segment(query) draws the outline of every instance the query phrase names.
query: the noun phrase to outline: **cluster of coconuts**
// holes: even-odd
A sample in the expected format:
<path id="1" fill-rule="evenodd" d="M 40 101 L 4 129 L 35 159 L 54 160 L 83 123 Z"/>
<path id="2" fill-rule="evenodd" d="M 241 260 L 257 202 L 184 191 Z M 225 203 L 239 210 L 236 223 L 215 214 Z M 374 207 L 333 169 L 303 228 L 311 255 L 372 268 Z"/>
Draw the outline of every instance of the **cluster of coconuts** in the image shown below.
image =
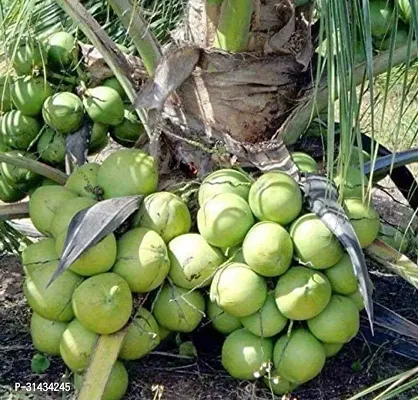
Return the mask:
<path id="1" fill-rule="evenodd" d="M 61 169 L 65 164 L 66 144 L 66 136 L 79 130 L 82 125 L 87 125 L 90 132 L 89 154 L 99 153 L 108 143 L 109 136 L 125 147 L 132 147 L 144 131 L 143 127 L 132 108 L 126 102 L 126 94 L 116 78 L 109 78 L 103 82 L 101 86 L 81 90 L 73 85 L 64 86 L 65 78 L 73 76 L 80 67 L 79 47 L 75 38 L 67 32 L 58 32 L 50 35 L 44 44 L 32 38 L 26 38 L 10 46 L 8 53 L 15 73 L 0 78 L 0 151 L 32 158 Z M 23 199 L 32 190 L 41 184 L 41 177 L 25 169 L 0 163 L 0 201 L 13 202 Z"/>
<path id="2" fill-rule="evenodd" d="M 80 386 L 98 336 L 114 333 L 128 325 L 127 334 L 105 390 L 104 400 L 122 399 L 128 384 L 128 376 L 123 361 L 143 358 L 172 332 L 193 332 L 206 317 L 216 330 L 226 336 L 222 349 L 222 364 L 231 376 L 238 379 L 253 380 L 260 377 L 277 394 L 288 392 L 318 375 L 324 366 L 326 358 L 335 354 L 356 335 L 359 327 L 359 312 L 363 305 L 350 259 L 332 232 L 314 215 L 304 210 L 302 194 L 295 180 L 283 172 L 267 173 L 255 180 L 244 172 L 230 169 L 218 170 L 205 178 L 198 191 L 197 231 L 192 229 L 194 218 L 181 198 L 171 192 L 157 192 L 158 174 L 154 159 L 139 149 L 124 149 L 112 153 L 101 165 L 93 163 L 83 165 L 72 173 L 64 186 L 46 185 L 36 189 L 30 197 L 29 212 L 34 226 L 46 237 L 27 247 L 22 255 L 25 274 L 24 293 L 32 310 L 31 331 L 34 346 L 40 352 L 59 356 L 74 374 L 76 387 Z M 104 199 L 138 194 L 146 195 L 141 207 L 129 220 L 129 228 L 119 235 L 111 234 L 85 253 L 48 287 L 46 286 L 58 265 L 69 224 L 74 215 Z M 379 219 L 372 207 L 359 198 L 346 196 L 345 205 L 362 246 L 370 244 L 379 233 Z M 293 158 L 308 168 L 314 168 L 307 155 L 297 154 Z M 144 298 L 139 309 L 134 310 L 134 299 L 139 295 Z"/>

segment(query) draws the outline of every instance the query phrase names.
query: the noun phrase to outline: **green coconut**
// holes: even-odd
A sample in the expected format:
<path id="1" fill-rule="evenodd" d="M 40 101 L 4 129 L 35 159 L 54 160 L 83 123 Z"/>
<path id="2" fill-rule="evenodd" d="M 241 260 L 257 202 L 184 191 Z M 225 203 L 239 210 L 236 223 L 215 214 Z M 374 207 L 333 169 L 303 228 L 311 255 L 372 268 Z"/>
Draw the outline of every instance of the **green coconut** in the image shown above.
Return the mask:
<path id="1" fill-rule="evenodd" d="M 30 188 L 36 185 L 40 181 L 41 177 L 30 170 L 25 168 L 20 167 L 4 162 L 0 164 L 0 172 L 3 177 L 11 186 L 19 189 L 25 192 Z M 37 158 L 31 153 L 18 150 L 8 151 L 8 155 L 15 157 L 23 157 L 33 159 Z"/>
<path id="2" fill-rule="evenodd" d="M 379 233 L 377 238 L 393 248 L 398 251 L 405 254 L 413 244 L 414 237 L 413 232 L 409 229 L 405 232 L 403 228 L 394 226 L 386 223 L 381 223 Z"/>
<path id="3" fill-rule="evenodd" d="M 289 338 L 286 334 L 281 336 L 275 345 L 273 355 L 274 364 L 279 375 L 285 379 L 295 383 L 302 384 L 310 380 L 319 375 L 325 364 L 326 356 L 324 346 L 313 335 L 303 328 L 299 328 L 292 331 Z"/>
<path id="4" fill-rule="evenodd" d="M 21 200 L 25 198 L 27 195 L 26 191 L 24 191 L 14 186 L 7 181 L 3 176 L 0 170 L 0 201 L 6 203 L 13 203 Z"/>
<path id="5" fill-rule="evenodd" d="M 102 239 L 101 241 L 81 255 L 78 259 L 69 266 L 70 270 L 82 276 L 90 276 L 100 274 L 109 271 L 115 263 L 117 250 L 117 244 L 114 234 L 109 234 Z M 66 236 L 66 232 L 64 231 L 56 237 L 56 253 L 61 256 L 64 247 L 64 243 Z"/>
<path id="6" fill-rule="evenodd" d="M 72 304 L 75 316 L 87 329 L 100 334 L 111 334 L 121 329 L 128 321 L 133 308 L 132 295 L 129 286 L 125 280 L 115 273 L 103 273 L 89 278 L 79 285 L 74 292 L 72 299 Z"/>
<path id="7" fill-rule="evenodd" d="M 84 93 L 83 102 L 86 111 L 92 121 L 107 125 L 116 126 L 123 122 L 124 114 L 124 107 L 122 99 L 116 90 L 112 88 L 104 86 L 101 86 L 89 89 Z"/>
<path id="8" fill-rule="evenodd" d="M 356 43 L 354 49 L 354 65 L 358 65 L 364 63 L 366 60 L 366 55 L 364 47 L 364 44 L 360 41 Z"/>
<path id="9" fill-rule="evenodd" d="M 51 222 L 51 231 L 52 235 L 56 238 L 62 233 L 66 233 L 72 219 L 78 212 L 93 206 L 93 205 L 97 203 L 96 201 L 90 198 L 82 197 L 77 197 L 68 200 L 64 203 L 61 206 L 56 212 Z"/>
<path id="10" fill-rule="evenodd" d="M 30 325 L 30 331 L 33 345 L 35 349 L 43 353 L 51 355 L 60 355 L 60 342 L 64 332 L 68 325 L 68 323 L 49 320 L 42 317 L 34 312 L 32 315 Z"/>
<path id="11" fill-rule="evenodd" d="M 229 261 L 231 261 L 241 263 L 246 263 L 243 255 L 243 251 L 241 247 L 237 246 L 233 246 L 235 247 L 229 247 L 224 250 L 224 254 Z"/>
<path id="12" fill-rule="evenodd" d="M 222 169 L 212 173 L 206 177 L 199 188 L 198 197 L 199 205 L 202 206 L 208 200 L 221 193 L 232 193 L 241 197 L 245 200 L 248 200 L 251 183 L 251 178 L 243 172 L 232 169 Z"/>
<path id="13" fill-rule="evenodd" d="M 42 44 L 37 40 L 30 37 L 13 43 L 9 48 L 8 53 L 9 58 L 12 59 L 13 67 L 18 75 L 30 75 L 34 69 L 42 69 L 47 62 L 45 50 Z"/>
<path id="14" fill-rule="evenodd" d="M 355 305 L 358 310 L 358 311 L 362 311 L 365 308 L 364 301 L 359 289 L 354 293 L 349 295 L 348 297 Z"/>
<path id="15" fill-rule="evenodd" d="M 88 146 L 88 154 L 90 155 L 97 154 L 107 146 L 109 142 L 108 130 L 108 126 L 103 124 L 97 123 L 92 123 L 90 133 L 90 138 Z"/>
<path id="16" fill-rule="evenodd" d="M 145 129 L 136 112 L 133 108 L 128 106 L 124 110 L 124 116 L 122 122 L 115 126 L 111 127 L 110 131 L 110 135 L 113 140 L 125 147 L 129 148 L 133 147 L 139 138 L 145 133 Z"/>
<path id="17" fill-rule="evenodd" d="M 301 263 L 316 269 L 325 269 L 334 265 L 340 260 L 344 253 L 343 249 L 337 238 L 315 214 L 310 213 L 304 215 L 296 220 L 290 227 L 290 235 L 293 240 L 295 255 Z"/>
<path id="18" fill-rule="evenodd" d="M 72 133 L 80 127 L 82 122 L 84 111 L 82 101 L 74 94 L 70 92 L 62 92 L 53 95 L 46 99 L 43 105 L 42 114 L 44 120 L 49 127 L 65 135 Z"/>
<path id="19" fill-rule="evenodd" d="M 403 46 L 407 44 L 409 39 L 409 35 L 408 31 L 404 28 L 398 28 L 396 31 L 394 38 L 390 35 L 386 36 L 383 40 L 379 39 L 375 40 L 374 43 L 378 50 L 383 51 L 387 51 L 391 49 L 392 47 L 396 49 L 397 48 Z M 394 44 L 392 44 L 393 39 L 394 40 Z"/>
<path id="20" fill-rule="evenodd" d="M 179 236 L 171 241 L 168 246 L 170 262 L 171 266 L 169 274 L 172 281 L 178 286 L 188 289 L 199 287 L 209 286 L 216 270 L 225 260 L 220 250 L 210 245 L 201 235 L 194 233 L 190 233 Z"/>
<path id="21" fill-rule="evenodd" d="M 230 375 L 234 378 L 244 380 L 254 380 L 266 374 L 272 358 L 273 348 L 273 343 L 271 339 L 257 337 L 245 329 L 240 329 L 231 333 L 226 339 L 223 344 L 222 349 L 221 361 L 223 366 Z"/>
<path id="22" fill-rule="evenodd" d="M 301 172 L 310 173 L 317 172 L 318 170 L 318 166 L 316 161 L 309 155 L 305 153 L 301 152 L 292 152 L 291 156 L 294 162 L 298 168 Z"/>
<path id="23" fill-rule="evenodd" d="M 47 55 L 48 63 L 54 70 L 59 71 L 64 70 L 70 67 L 75 67 L 78 60 L 78 47 L 76 39 L 70 34 L 64 31 L 60 31 L 52 34 L 48 36 L 47 45 Z"/>
<path id="24" fill-rule="evenodd" d="M 288 174 L 281 172 L 270 172 L 261 176 L 251 187 L 249 195 L 249 204 L 255 216 L 262 221 L 271 221 L 279 223 L 281 225 L 286 225 L 290 223 L 300 214 L 302 207 L 302 196 L 301 191 L 296 181 Z"/>
<path id="25" fill-rule="evenodd" d="M 139 149 L 123 149 L 114 152 L 105 159 L 100 168 L 97 177 L 97 184 L 104 190 L 104 199 L 134 195 L 147 195 L 156 191 L 158 183 L 158 170 L 155 159 Z"/>
<path id="26" fill-rule="evenodd" d="M 333 357 L 334 356 L 342 349 L 343 345 L 342 343 L 337 344 L 329 343 L 322 343 L 323 346 L 325 350 L 326 357 L 329 358 Z"/>
<path id="27" fill-rule="evenodd" d="M 120 237 L 117 242 L 117 252 L 116 261 L 112 271 L 118 274 L 126 280 L 132 292 L 137 293 L 143 293 L 152 291 L 162 284 L 168 273 L 170 267 L 170 263 L 166 245 L 161 237 L 155 232 L 151 230 L 143 228 L 136 228 L 127 232 Z"/>
<path id="28" fill-rule="evenodd" d="M 386 0 L 374 0 L 369 2 L 371 31 L 373 37 L 383 37 L 389 35 L 391 30 L 393 27 L 395 20 L 394 12 L 392 4 Z"/>
<path id="29" fill-rule="evenodd" d="M 338 189 L 343 195 L 345 197 L 362 197 L 367 188 L 368 182 L 367 177 L 363 174 L 359 168 L 354 166 L 350 166 L 345 173 L 340 172 L 335 176 L 334 181 Z"/>
<path id="30" fill-rule="evenodd" d="M 51 225 L 54 217 L 58 210 L 61 210 L 62 205 L 69 200 L 77 197 L 77 195 L 64 187 L 58 186 L 51 186 L 42 186 L 35 190 L 33 194 L 31 195 L 29 203 L 29 215 L 32 222 L 38 231 L 46 235 L 51 235 Z"/>
<path id="31" fill-rule="evenodd" d="M 324 271 L 326 276 L 330 282 L 333 292 L 336 293 L 346 295 L 353 293 L 358 289 L 357 279 L 354 272 L 354 267 L 350 258 L 349 254 L 344 254 L 337 264 L 330 268 Z"/>
<path id="32" fill-rule="evenodd" d="M 277 395 L 283 395 L 291 392 L 296 389 L 299 385 L 282 378 L 276 370 L 271 373 L 269 377 L 264 377 L 263 379 L 264 383 L 268 389 Z"/>
<path id="33" fill-rule="evenodd" d="M 166 243 L 170 242 L 174 238 L 187 233 L 190 231 L 192 222 L 190 213 L 186 204 L 180 197 L 168 192 L 157 192 L 146 197 L 137 213 L 133 216 L 133 226 L 138 226 L 154 230 L 161 236 Z"/>
<path id="34" fill-rule="evenodd" d="M 116 361 L 111 370 L 108 380 L 106 384 L 102 395 L 100 400 L 119 400 L 123 398 L 127 390 L 128 386 L 128 374 L 126 369 L 122 362 Z M 74 385 L 77 391 L 80 391 L 83 383 L 83 376 L 80 374 L 74 374 Z"/>
<path id="35" fill-rule="evenodd" d="M 171 331 L 160 325 L 159 326 L 159 334 L 160 342 L 161 342 L 167 338 L 171 333 Z"/>
<path id="36" fill-rule="evenodd" d="M 243 254 L 246 264 L 250 266 L 254 271 L 263 276 L 272 277 L 278 276 L 287 271 L 291 263 L 293 255 L 293 245 L 292 240 L 288 232 L 280 225 L 274 222 L 264 221 L 253 226 L 247 234 L 243 243 Z"/>
<path id="37" fill-rule="evenodd" d="M 197 216 L 197 224 L 199 232 L 207 242 L 214 246 L 221 247 L 231 247 L 240 244 L 244 239 L 246 234 L 254 223 L 254 218 L 248 203 L 241 197 L 232 193 L 221 193 L 207 201 L 203 205 L 199 210 Z"/>
<path id="38" fill-rule="evenodd" d="M 215 301 L 223 310 L 236 317 L 244 317 L 255 313 L 262 307 L 267 297 L 267 283 L 263 278 L 254 272 L 251 268 L 244 264 L 234 262 L 224 267 L 223 267 L 216 272 L 210 287 L 210 297 L 211 301 Z"/>
<path id="39" fill-rule="evenodd" d="M 217 302 L 208 301 L 207 306 L 207 315 L 212 324 L 213 328 L 224 335 L 228 335 L 233 332 L 243 327 L 243 326 L 239 318 L 236 317 L 229 314 L 220 308 L 216 303 Z"/>
<path id="40" fill-rule="evenodd" d="M 76 168 L 71 174 L 68 178 L 65 184 L 65 187 L 80 196 L 85 197 L 89 197 L 93 199 L 98 198 L 101 191 L 97 183 L 97 175 L 100 168 L 100 164 L 94 163 L 88 163 L 83 165 Z"/>
<path id="41" fill-rule="evenodd" d="M 8 76 L 0 76 L 0 113 L 5 113 L 11 110 L 12 108 L 11 89 L 12 81 L 13 83 L 12 77 Z"/>
<path id="42" fill-rule="evenodd" d="M 17 110 L 13 110 L 7 113 L 0 119 L 0 132 L 3 138 L 4 144 L 15 149 L 26 151 L 30 146 L 40 132 L 41 126 L 37 119 L 33 117 L 26 116 Z"/>
<path id="43" fill-rule="evenodd" d="M 373 207 L 373 205 L 364 201 L 360 198 L 347 198 L 344 203 L 344 206 L 348 216 L 356 234 L 362 248 L 364 248 L 372 244 L 379 234 L 380 226 L 380 220 L 379 215 Z"/>
<path id="44" fill-rule="evenodd" d="M 39 315 L 47 319 L 64 322 L 73 319 L 74 315 L 71 304 L 71 300 L 73 293 L 82 280 L 82 278 L 71 271 L 66 270 L 47 287 L 48 284 L 53 274 L 58 267 L 58 262 L 50 262 L 32 271 L 30 275 L 27 275 L 24 284 L 23 290 L 29 306 Z"/>
<path id="45" fill-rule="evenodd" d="M 274 292 L 269 292 L 269 293 L 264 304 L 259 311 L 249 316 L 241 318 L 241 322 L 248 331 L 257 336 L 264 337 L 271 337 L 276 335 L 282 331 L 286 327 L 288 320 L 286 317 L 281 314 L 276 304 Z"/>
<path id="46" fill-rule="evenodd" d="M 119 81 L 116 77 L 110 77 L 112 78 L 108 78 L 103 81 L 103 86 L 112 88 L 117 91 L 120 96 L 123 100 L 126 100 L 128 98 L 125 91 Z"/>
<path id="47" fill-rule="evenodd" d="M 119 359 L 132 360 L 139 359 L 151 352 L 154 348 L 158 346 L 160 342 L 159 331 L 159 327 L 152 314 L 146 309 L 141 307 L 136 314 L 129 326 L 119 354 Z"/>
<path id="48" fill-rule="evenodd" d="M 16 80 L 12 86 L 11 93 L 13 103 L 15 107 L 25 115 L 30 116 L 36 116 L 41 113 L 43 104 L 46 99 L 53 94 L 53 89 L 43 76 L 37 77 L 27 76 Z"/>
<path id="49" fill-rule="evenodd" d="M 317 315 L 324 310 L 331 298 L 331 286 L 329 281 L 326 276 L 319 272 L 305 267 L 298 266 L 290 268 L 278 281 L 275 290 L 275 297 L 277 306 L 280 312 L 286 317 L 293 320 L 307 320 Z"/>
<path id="50" fill-rule="evenodd" d="M 153 305 L 153 314 L 159 325 L 171 331 L 180 332 L 191 332 L 196 329 L 202 319 L 205 308 L 205 302 L 201 293 L 196 290 L 191 292 L 188 290 L 169 284 L 165 284 L 158 293 L 155 301 Z"/>
<path id="51" fill-rule="evenodd" d="M 53 262 L 59 261 L 59 258 L 55 248 L 55 243 L 54 239 L 50 238 L 46 238 L 38 241 L 27 246 L 22 252 L 22 262 L 25 274 L 31 274 L 31 272 L 48 263 Z"/>
<path id="52" fill-rule="evenodd" d="M 307 321 L 308 326 L 311 332 L 320 340 L 326 343 L 347 343 L 356 335 L 359 329 L 359 313 L 355 304 L 348 298 L 344 296 L 333 294 L 327 306 L 319 315 Z"/>
<path id="53" fill-rule="evenodd" d="M 40 157 L 44 162 L 54 165 L 62 165 L 65 163 L 66 149 L 66 142 L 65 138 L 61 133 L 57 132 L 50 128 L 46 128 L 41 135 L 37 144 L 37 151 Z"/>
<path id="54" fill-rule="evenodd" d="M 90 357 L 93 352 L 97 342 L 99 335 L 87 329 L 75 318 L 68 326 L 62 336 L 59 348 L 61 357 L 68 368 L 74 372 L 82 372 L 89 366 Z"/>

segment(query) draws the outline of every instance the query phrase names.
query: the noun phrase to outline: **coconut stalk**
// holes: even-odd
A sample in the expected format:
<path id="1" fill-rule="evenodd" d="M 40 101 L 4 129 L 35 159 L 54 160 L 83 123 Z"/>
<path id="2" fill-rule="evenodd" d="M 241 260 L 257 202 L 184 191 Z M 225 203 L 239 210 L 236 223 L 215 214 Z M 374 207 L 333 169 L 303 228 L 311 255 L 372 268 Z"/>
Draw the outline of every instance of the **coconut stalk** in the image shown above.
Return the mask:
<path id="1" fill-rule="evenodd" d="M 0 221 L 4 221 L 18 219 L 28 218 L 29 216 L 29 203 L 27 202 L 20 202 L 22 203 L 5 204 L 1 205 L 0 208 Z"/>

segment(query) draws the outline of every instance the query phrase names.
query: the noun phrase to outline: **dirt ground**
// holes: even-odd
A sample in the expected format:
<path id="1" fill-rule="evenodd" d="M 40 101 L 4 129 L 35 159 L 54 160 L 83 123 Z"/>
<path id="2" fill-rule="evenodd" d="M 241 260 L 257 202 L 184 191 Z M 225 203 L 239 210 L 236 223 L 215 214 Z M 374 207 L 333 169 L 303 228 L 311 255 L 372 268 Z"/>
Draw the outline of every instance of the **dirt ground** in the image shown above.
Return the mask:
<path id="1" fill-rule="evenodd" d="M 176 357 L 178 350 L 175 340 L 169 340 L 155 350 L 161 354 L 152 354 L 141 360 L 127 363 L 130 380 L 130 384 L 126 399 L 151 400 L 236 400 L 277 399 L 261 383 L 239 382 L 227 376 L 221 366 L 219 357 L 222 340 L 208 325 L 192 336 L 182 336 L 182 340 L 194 340 L 198 353 L 198 359 L 183 359 Z M 23 272 L 18 259 L 14 256 L 3 256 L 0 261 L 0 399 L 71 399 L 72 394 L 58 393 L 49 395 L 29 396 L 21 392 L 14 392 L 15 383 L 62 382 L 71 378 L 58 358 L 51 358 L 51 364 L 46 373 L 40 375 L 31 373 L 31 360 L 35 352 L 31 344 L 28 328 L 30 313 L 22 293 Z M 379 381 L 416 366 L 417 362 L 393 353 L 390 342 L 378 348 L 366 342 L 360 334 L 334 358 L 327 362 L 326 367 L 318 378 L 283 399 L 290 400 L 342 400 Z M 372 278 L 376 288 L 375 300 L 418 324 L 418 310 L 416 306 L 417 290 L 400 278 L 370 264 Z M 405 206 L 392 200 L 389 203 L 390 196 L 377 190 L 374 197 L 376 206 L 386 220 L 401 223 L 402 218 L 408 221 L 410 212 Z M 418 387 L 407 394 L 396 398 L 400 400 L 409 400 L 418 394 Z"/>

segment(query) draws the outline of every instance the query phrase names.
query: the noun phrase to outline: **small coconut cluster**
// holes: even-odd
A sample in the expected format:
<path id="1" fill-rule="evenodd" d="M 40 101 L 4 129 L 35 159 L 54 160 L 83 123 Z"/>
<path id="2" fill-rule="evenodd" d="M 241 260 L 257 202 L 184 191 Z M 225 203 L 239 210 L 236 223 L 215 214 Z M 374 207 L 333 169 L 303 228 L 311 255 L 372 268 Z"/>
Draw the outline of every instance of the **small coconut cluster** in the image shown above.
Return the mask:
<path id="1" fill-rule="evenodd" d="M 75 170 L 64 186 L 46 185 L 36 189 L 30 197 L 29 209 L 32 222 L 45 238 L 27 247 L 22 255 L 25 274 L 24 293 L 32 311 L 31 332 L 35 349 L 46 354 L 59 355 L 75 376 L 76 387 L 80 386 L 98 337 L 116 332 L 128 325 L 127 334 L 105 391 L 105 399 L 122 399 L 129 382 L 123 361 L 140 359 L 150 352 L 172 332 L 194 332 L 205 319 L 226 337 L 222 349 L 222 364 L 231 376 L 238 379 L 253 380 L 262 377 L 267 386 L 279 394 L 290 391 L 318 375 L 324 366 L 326 358 L 335 354 L 356 335 L 359 327 L 359 312 L 363 306 L 350 259 L 332 232 L 313 214 L 304 209 L 301 190 L 294 179 L 282 172 L 267 173 L 255 179 L 240 170 L 224 169 L 210 174 L 201 184 L 198 193 L 197 229 L 192 229 L 194 217 L 181 197 L 169 192 L 157 192 L 158 174 L 154 159 L 139 149 L 124 149 L 112 153 L 102 164 L 88 163 Z M 108 235 L 86 252 L 48 287 L 48 283 L 57 268 L 70 222 L 79 211 L 91 207 L 100 200 L 138 194 L 146 196 L 140 208 L 129 220 L 129 226 L 121 233 Z M 345 205 L 361 242 L 365 247 L 379 233 L 379 218 L 371 206 L 356 198 L 347 198 Z M 140 308 L 136 307 L 136 298 L 140 298 Z M 305 162 L 310 158 L 299 155 Z"/>
<path id="2" fill-rule="evenodd" d="M 78 73 L 82 68 L 80 61 L 78 44 L 73 36 L 65 32 L 57 32 L 49 36 L 44 44 L 32 38 L 24 39 L 11 45 L 8 52 L 14 70 L 8 75 L 0 77 L 0 152 L 6 152 L 16 156 L 24 156 L 41 161 L 58 168 L 63 168 L 65 162 L 66 146 L 66 137 L 85 125 L 89 131 L 89 154 L 99 153 L 109 142 L 109 134 L 116 141 L 126 147 L 132 147 L 138 138 L 144 133 L 144 129 L 132 108 L 127 102 L 126 94 L 116 78 L 108 78 L 100 86 L 82 89 Z M 5 163 L 0 163 L 0 201 L 9 203 L 21 200 L 37 187 L 46 183 L 41 177 L 23 168 L 18 168 Z"/>

